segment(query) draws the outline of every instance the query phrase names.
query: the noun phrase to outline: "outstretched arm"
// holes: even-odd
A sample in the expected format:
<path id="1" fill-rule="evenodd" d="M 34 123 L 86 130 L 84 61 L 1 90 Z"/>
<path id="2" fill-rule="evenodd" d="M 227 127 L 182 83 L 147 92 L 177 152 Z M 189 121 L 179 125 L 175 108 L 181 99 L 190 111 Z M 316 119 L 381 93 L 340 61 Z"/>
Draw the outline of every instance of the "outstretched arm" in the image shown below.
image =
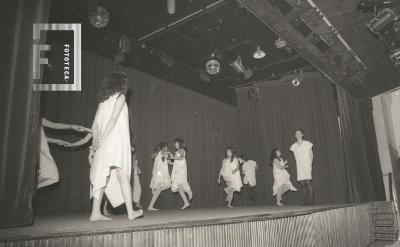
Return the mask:
<path id="1" fill-rule="evenodd" d="M 75 147 L 83 145 L 87 143 L 91 140 L 93 135 L 90 133 L 88 133 L 85 137 L 78 141 L 73 143 L 69 143 L 71 144 L 65 146 L 69 147 Z"/>
<path id="2" fill-rule="evenodd" d="M 223 160 L 222 165 L 219 173 L 218 180 L 218 184 L 220 184 L 221 180 L 220 182 L 221 178 L 224 165 L 224 161 Z"/>
<path id="3" fill-rule="evenodd" d="M 62 146 L 66 146 L 72 144 L 68 142 L 63 140 L 53 138 L 45 137 L 48 143 L 52 143 L 57 144 Z"/>
<path id="4" fill-rule="evenodd" d="M 104 142 L 115 126 L 123 107 L 125 103 L 126 98 L 124 94 L 120 94 L 122 95 L 119 95 L 114 106 L 113 111 L 104 131 L 101 135 L 98 140 L 97 148 L 99 148 L 102 143 Z"/>
<path id="5" fill-rule="evenodd" d="M 73 129 L 77 131 L 82 131 L 90 132 L 91 134 L 91 130 L 88 128 L 78 125 L 73 124 L 57 123 L 51 121 L 46 119 L 47 118 L 42 118 L 42 125 L 45 127 L 55 129 Z"/>

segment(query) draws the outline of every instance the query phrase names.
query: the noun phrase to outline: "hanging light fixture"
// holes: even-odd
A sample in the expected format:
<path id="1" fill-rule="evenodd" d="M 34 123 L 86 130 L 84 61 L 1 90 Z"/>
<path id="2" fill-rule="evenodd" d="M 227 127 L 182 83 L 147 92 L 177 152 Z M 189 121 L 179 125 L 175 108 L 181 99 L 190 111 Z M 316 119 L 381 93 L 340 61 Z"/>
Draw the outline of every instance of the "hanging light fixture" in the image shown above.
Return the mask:
<path id="1" fill-rule="evenodd" d="M 211 55 L 211 59 L 206 63 L 206 70 L 208 74 L 213 75 L 218 74 L 220 71 L 221 67 L 219 62 L 215 59 L 214 58 L 215 54 L 214 53 Z"/>
<path id="2" fill-rule="evenodd" d="M 119 41 L 119 45 L 118 49 L 120 53 L 129 53 L 130 51 L 131 46 L 130 39 L 125 35 L 121 35 Z"/>
<path id="3" fill-rule="evenodd" d="M 261 46 L 257 46 L 257 48 L 253 55 L 253 58 L 256 59 L 263 59 L 261 58 L 265 57 L 266 53 L 259 47 Z"/>
<path id="4" fill-rule="evenodd" d="M 176 8 L 176 4 L 175 0 L 167 0 L 167 9 L 168 13 L 172 15 L 173 14 L 175 14 Z"/>
<path id="5" fill-rule="evenodd" d="M 303 74 L 302 70 L 299 71 L 295 70 L 294 73 L 294 78 L 292 80 L 292 82 L 291 82 L 294 87 L 298 87 L 301 83 L 303 78 L 302 79 Z"/>
<path id="6" fill-rule="evenodd" d="M 236 73 L 243 73 L 245 72 L 245 68 L 243 64 L 240 56 L 239 56 L 230 64 Z"/>
<path id="7" fill-rule="evenodd" d="M 105 8 L 102 7 L 97 5 L 98 6 L 90 7 L 89 10 L 89 15 L 88 17 L 90 24 L 96 28 L 104 28 L 108 24 L 110 17 L 109 13 L 108 12 Z"/>

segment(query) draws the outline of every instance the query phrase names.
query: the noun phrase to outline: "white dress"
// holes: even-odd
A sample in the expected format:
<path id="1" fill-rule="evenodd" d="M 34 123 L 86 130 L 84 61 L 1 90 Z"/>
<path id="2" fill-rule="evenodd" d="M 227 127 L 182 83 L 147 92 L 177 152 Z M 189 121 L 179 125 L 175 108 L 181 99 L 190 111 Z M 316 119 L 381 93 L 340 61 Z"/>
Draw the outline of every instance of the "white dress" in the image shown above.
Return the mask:
<path id="1" fill-rule="evenodd" d="M 290 147 L 290 149 L 293 153 L 296 161 L 297 173 L 297 179 L 298 181 L 307 180 L 311 180 L 312 178 L 312 163 L 313 161 L 310 155 L 312 151 L 313 144 L 309 141 L 303 140 L 301 144 L 295 143 Z"/>
<path id="2" fill-rule="evenodd" d="M 120 185 L 116 174 L 116 170 L 111 168 L 120 168 L 130 179 L 131 169 L 131 154 L 128 109 L 127 105 L 125 102 L 116 123 L 114 127 L 103 143 L 101 143 L 100 148 L 96 150 L 90 170 L 91 194 L 92 196 L 99 200 L 99 195 L 100 189 L 105 188 L 105 194 L 114 208 L 124 203 Z M 110 119 L 116 102 L 120 93 L 116 93 L 100 104 L 97 110 L 93 125 L 93 132 L 101 137 Z"/>
<path id="3" fill-rule="evenodd" d="M 180 189 L 187 193 L 191 191 L 190 185 L 189 184 L 187 180 L 187 167 L 186 160 L 185 156 L 186 154 L 184 150 L 177 150 L 175 154 L 176 157 L 183 157 L 183 159 L 181 160 L 174 160 L 173 165 L 172 173 L 171 174 L 172 186 L 171 188 L 172 192 L 177 192 L 179 188 Z"/>
<path id="4" fill-rule="evenodd" d="M 256 170 L 257 164 L 256 162 L 252 160 L 245 161 L 242 167 L 242 171 L 244 175 L 243 182 L 243 184 L 248 184 L 252 187 L 256 186 Z"/>
<path id="5" fill-rule="evenodd" d="M 232 171 L 237 170 L 239 166 L 239 162 L 237 158 L 234 158 L 232 162 L 231 163 L 231 158 L 227 158 L 223 160 L 222 169 L 222 176 L 225 181 L 227 185 L 227 188 L 233 188 L 234 190 L 239 192 L 243 186 L 241 178 L 240 172 L 238 169 L 236 173 L 232 174 Z"/>
<path id="6" fill-rule="evenodd" d="M 290 180 L 290 176 L 286 169 L 282 169 L 278 168 L 278 164 L 282 167 L 282 166 L 286 166 L 283 160 L 278 160 L 276 159 L 274 160 L 273 169 L 274 182 L 273 187 L 273 195 L 275 196 L 280 188 L 283 186 L 282 194 L 289 190 L 293 191 L 297 191 L 297 190 L 292 184 Z"/>
<path id="7" fill-rule="evenodd" d="M 40 137 L 41 141 L 40 151 L 39 166 L 38 183 L 37 188 L 41 188 L 55 183 L 59 181 L 59 175 L 57 167 L 55 162 L 50 152 L 48 144 L 43 127 L 43 124 L 41 127 Z"/>
<path id="8" fill-rule="evenodd" d="M 166 157 L 163 160 L 163 156 L 161 150 L 156 156 L 154 162 L 153 170 L 152 171 L 152 176 L 151 180 L 150 187 L 153 190 L 159 189 L 162 191 L 170 188 L 171 186 L 171 179 L 169 174 L 168 165 L 168 161 Z"/>

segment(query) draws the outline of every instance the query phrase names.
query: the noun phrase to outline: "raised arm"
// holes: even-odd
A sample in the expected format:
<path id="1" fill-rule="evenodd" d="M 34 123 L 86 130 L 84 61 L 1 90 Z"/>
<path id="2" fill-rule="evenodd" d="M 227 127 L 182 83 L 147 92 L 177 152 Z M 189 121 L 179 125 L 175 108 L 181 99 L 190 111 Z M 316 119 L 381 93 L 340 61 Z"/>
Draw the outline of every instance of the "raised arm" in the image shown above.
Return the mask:
<path id="1" fill-rule="evenodd" d="M 47 128 L 58 129 L 74 129 L 74 130 L 83 132 L 85 131 L 91 133 L 91 130 L 88 128 L 78 125 L 73 124 L 57 123 L 51 121 L 46 119 L 47 118 L 42 118 L 42 125 Z"/>
<path id="2" fill-rule="evenodd" d="M 103 142 L 104 142 L 115 126 L 119 116 L 125 103 L 126 98 L 124 94 L 120 94 L 122 95 L 119 95 L 114 106 L 113 111 L 104 131 L 99 137 L 97 145 L 97 147 L 98 149 Z"/>

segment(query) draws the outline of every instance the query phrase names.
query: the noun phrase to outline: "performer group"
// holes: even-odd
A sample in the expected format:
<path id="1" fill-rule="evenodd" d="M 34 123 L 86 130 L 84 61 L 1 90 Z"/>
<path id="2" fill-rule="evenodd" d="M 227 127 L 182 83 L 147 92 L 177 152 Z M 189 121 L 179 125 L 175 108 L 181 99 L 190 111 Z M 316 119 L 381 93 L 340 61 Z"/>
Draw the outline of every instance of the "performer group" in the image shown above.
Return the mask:
<path id="1" fill-rule="evenodd" d="M 129 113 L 126 101 L 126 96 L 128 89 L 128 78 L 124 73 L 114 72 L 105 78 L 97 95 L 98 107 L 91 129 L 77 125 L 54 123 L 42 117 L 41 124 L 41 146 L 38 188 L 57 182 L 59 175 L 54 161 L 49 150 L 48 143 L 53 143 L 66 147 L 76 147 L 92 141 L 89 154 L 90 172 L 90 198 L 92 198 L 92 211 L 90 217 L 90 221 L 105 220 L 111 220 L 108 205 L 115 207 L 125 204 L 129 220 L 144 216 L 140 200 L 142 189 L 139 177 L 141 173 L 136 155 L 136 148 L 131 142 L 129 124 Z M 162 142 L 157 145 L 152 156 L 154 161 L 151 181 L 149 186 L 152 192 L 152 198 L 146 210 L 152 211 L 159 210 L 155 206 L 158 198 L 163 191 L 170 190 L 179 193 L 183 203 L 182 210 L 189 208 L 194 195 L 188 181 L 186 155 L 188 151 L 185 141 L 179 137 L 174 140 L 175 153 L 168 152 L 167 143 Z M 255 202 L 256 173 L 259 165 L 244 154 L 239 155 L 233 147 L 227 147 L 218 177 L 218 184 L 221 184 L 221 178 L 225 181 L 226 205 L 231 208 L 235 194 L 241 191 L 244 185 L 248 196 L 248 201 Z M 311 206 L 314 202 L 312 184 L 313 144 L 305 139 L 303 130 L 299 129 L 295 133 L 296 142 L 291 145 L 290 150 L 293 154 L 296 162 L 297 174 L 297 179 L 304 188 L 307 204 Z M 283 195 L 289 191 L 298 191 L 291 183 L 287 160 L 282 157 L 281 149 L 275 148 L 271 152 L 270 164 L 273 168 L 274 181 L 272 190 L 278 206 L 283 206 Z M 87 133 L 85 137 L 77 142 L 72 143 L 57 139 L 46 137 L 43 127 L 57 129 L 72 129 L 76 131 Z M 172 166 L 172 171 L 170 175 L 168 166 Z"/>

